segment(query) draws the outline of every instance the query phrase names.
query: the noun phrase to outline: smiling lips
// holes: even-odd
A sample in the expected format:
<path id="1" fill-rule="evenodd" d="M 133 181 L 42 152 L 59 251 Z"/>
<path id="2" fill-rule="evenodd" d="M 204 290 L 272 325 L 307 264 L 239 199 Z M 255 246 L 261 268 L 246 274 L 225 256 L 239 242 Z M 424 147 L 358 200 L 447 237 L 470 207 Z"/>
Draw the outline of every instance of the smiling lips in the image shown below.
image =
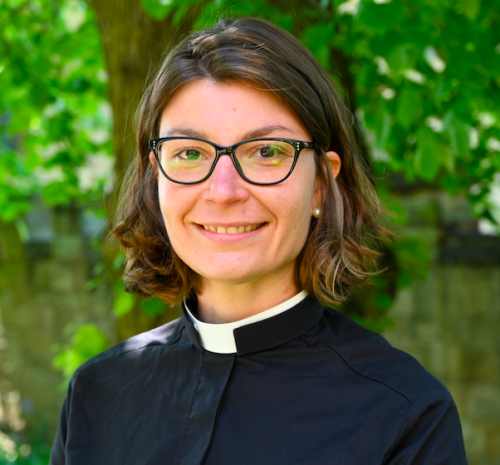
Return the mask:
<path id="1" fill-rule="evenodd" d="M 246 232 L 250 232 L 255 230 L 259 228 L 265 224 L 260 222 L 260 224 L 248 225 L 243 225 L 238 227 L 234 226 L 226 227 L 223 226 L 201 225 L 205 230 L 214 232 L 218 234 L 226 234 L 230 235 L 239 234 Z"/>

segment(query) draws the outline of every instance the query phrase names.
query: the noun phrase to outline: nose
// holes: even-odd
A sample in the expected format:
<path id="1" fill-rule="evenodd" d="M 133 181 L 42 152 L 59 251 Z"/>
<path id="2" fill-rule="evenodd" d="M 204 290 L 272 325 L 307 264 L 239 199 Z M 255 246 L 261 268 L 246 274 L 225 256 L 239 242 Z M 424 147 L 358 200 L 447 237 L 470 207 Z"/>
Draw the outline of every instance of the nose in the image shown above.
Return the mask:
<path id="1" fill-rule="evenodd" d="M 236 169 L 230 156 L 226 154 L 221 155 L 214 170 L 208 180 L 208 186 L 204 193 L 204 199 L 223 205 L 226 205 L 237 202 L 241 202 L 247 199 L 249 195 L 247 188 L 247 184 L 241 177 Z"/>

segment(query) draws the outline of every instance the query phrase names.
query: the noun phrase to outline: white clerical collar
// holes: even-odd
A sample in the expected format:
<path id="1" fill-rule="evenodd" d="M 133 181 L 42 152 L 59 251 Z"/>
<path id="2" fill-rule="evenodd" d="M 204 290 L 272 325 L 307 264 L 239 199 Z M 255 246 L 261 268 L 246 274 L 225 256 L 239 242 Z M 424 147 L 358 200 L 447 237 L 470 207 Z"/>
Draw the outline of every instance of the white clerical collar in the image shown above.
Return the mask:
<path id="1" fill-rule="evenodd" d="M 199 320 L 195 317 L 184 302 L 184 306 L 187 313 L 198 333 L 203 347 L 207 350 L 211 352 L 223 354 L 232 354 L 237 352 L 236 342 L 233 331 L 237 328 L 275 316 L 286 311 L 295 306 L 307 297 L 307 291 L 301 291 L 301 292 L 284 302 L 270 309 L 244 319 L 230 323 L 216 324 L 207 323 Z"/>

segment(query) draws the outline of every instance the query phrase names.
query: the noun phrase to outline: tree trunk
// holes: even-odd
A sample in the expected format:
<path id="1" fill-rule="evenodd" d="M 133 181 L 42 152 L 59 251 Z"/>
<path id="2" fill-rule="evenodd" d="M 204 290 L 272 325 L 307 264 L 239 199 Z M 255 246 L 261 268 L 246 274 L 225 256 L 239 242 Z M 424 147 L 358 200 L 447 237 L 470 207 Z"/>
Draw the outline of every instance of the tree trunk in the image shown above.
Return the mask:
<path id="1" fill-rule="evenodd" d="M 136 144 L 134 116 L 145 88 L 148 76 L 156 71 L 167 49 L 175 35 L 191 28 L 193 15 L 189 12 L 179 26 L 173 26 L 171 16 L 159 21 L 147 15 L 143 9 L 140 0 L 89 0 L 95 11 L 102 39 L 109 79 L 109 99 L 112 107 L 114 124 L 113 135 L 115 150 L 115 198 L 118 196 L 126 170 L 136 153 Z M 108 210 L 113 211 L 117 201 L 111 199 Z"/>

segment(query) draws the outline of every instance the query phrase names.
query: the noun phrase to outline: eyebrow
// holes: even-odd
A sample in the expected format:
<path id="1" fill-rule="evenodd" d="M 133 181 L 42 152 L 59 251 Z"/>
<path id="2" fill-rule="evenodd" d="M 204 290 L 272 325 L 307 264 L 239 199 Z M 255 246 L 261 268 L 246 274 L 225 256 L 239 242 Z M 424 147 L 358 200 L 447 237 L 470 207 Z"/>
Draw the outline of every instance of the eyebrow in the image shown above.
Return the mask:
<path id="1" fill-rule="evenodd" d="M 291 134 L 296 135 L 295 131 L 287 127 L 279 125 L 274 125 L 272 126 L 264 126 L 247 132 L 243 135 L 242 140 L 246 140 L 268 136 L 274 132 L 279 131 L 287 132 Z M 190 128 L 182 127 L 174 127 L 168 131 L 161 133 L 160 137 L 182 136 L 191 137 L 208 140 L 207 134 Z"/>

